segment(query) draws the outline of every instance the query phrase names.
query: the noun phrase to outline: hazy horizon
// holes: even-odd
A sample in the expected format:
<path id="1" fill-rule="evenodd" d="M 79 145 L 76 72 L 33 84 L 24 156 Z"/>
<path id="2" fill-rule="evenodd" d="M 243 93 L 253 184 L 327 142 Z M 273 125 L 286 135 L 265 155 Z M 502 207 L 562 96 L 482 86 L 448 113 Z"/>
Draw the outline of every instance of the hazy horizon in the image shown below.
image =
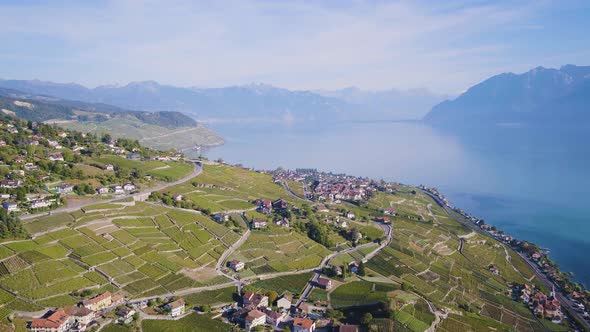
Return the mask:
<path id="1" fill-rule="evenodd" d="M 84 2 L 60 1 L 47 4 L 36 1 L 8 1 L 0 4 L 0 18 L 5 24 L 0 36 L 0 77 L 78 83 L 89 87 L 137 81 L 154 80 L 163 84 L 186 87 L 219 87 L 260 82 L 292 90 L 334 90 L 355 86 L 367 91 L 426 89 L 437 94 L 456 94 L 492 75 L 505 72 L 522 72 L 538 66 L 555 67 L 570 63 L 583 65 L 590 55 L 588 30 L 590 23 L 583 17 L 590 7 L 585 1 L 553 2 L 549 1 L 501 2 L 444 2 L 355 2 L 276 3 L 265 1 L 235 1 L 228 5 L 176 1 L 170 2 L 108 1 Z"/>

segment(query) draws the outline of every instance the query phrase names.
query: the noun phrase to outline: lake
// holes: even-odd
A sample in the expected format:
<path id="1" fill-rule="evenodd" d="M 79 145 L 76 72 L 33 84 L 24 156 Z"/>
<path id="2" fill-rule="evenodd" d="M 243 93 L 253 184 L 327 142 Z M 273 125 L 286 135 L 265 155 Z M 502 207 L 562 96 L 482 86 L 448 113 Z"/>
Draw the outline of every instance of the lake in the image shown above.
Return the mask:
<path id="1" fill-rule="evenodd" d="M 222 158 L 226 161 L 260 169 L 274 169 L 280 166 L 287 168 L 313 168 L 417 185 L 422 184 L 439 188 L 455 206 L 460 207 L 520 239 L 531 241 L 550 250 L 550 255 L 560 266 L 562 270 L 574 272 L 577 281 L 590 285 L 590 261 L 586 255 L 590 250 L 590 175 L 590 146 L 587 142 L 590 135 L 587 130 L 532 129 L 512 126 L 447 130 L 437 129 L 418 122 L 341 122 L 322 126 L 287 126 L 280 124 L 217 124 L 210 126 L 224 136 L 227 144 L 203 152 L 210 159 Z"/>

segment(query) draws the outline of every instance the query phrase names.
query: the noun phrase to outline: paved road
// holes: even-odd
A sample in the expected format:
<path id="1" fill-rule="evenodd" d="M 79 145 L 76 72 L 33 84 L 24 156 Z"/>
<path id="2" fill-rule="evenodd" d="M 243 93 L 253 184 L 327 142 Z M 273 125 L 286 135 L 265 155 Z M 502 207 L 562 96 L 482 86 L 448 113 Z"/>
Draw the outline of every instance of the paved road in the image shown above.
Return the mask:
<path id="1" fill-rule="evenodd" d="M 159 191 L 172 186 L 183 183 L 201 174 L 202 168 L 198 163 L 194 162 L 195 167 L 192 173 L 176 181 L 172 182 L 163 183 L 157 186 L 144 189 L 140 192 L 136 193 L 123 195 L 108 199 L 104 200 L 94 200 L 81 204 L 73 206 L 65 206 L 51 211 L 25 215 L 18 217 L 22 220 L 26 220 L 34 218 L 41 216 L 44 216 L 62 212 L 72 212 L 87 206 L 99 203 L 107 203 L 123 199 L 130 197 L 140 197 L 155 191 Z"/>
<path id="2" fill-rule="evenodd" d="M 334 253 L 324 258 L 319 267 L 315 269 L 315 272 L 302 293 L 295 305 L 296 308 L 300 306 L 303 301 L 306 300 L 312 290 L 314 285 L 317 281 L 321 274 L 321 272 L 328 264 L 332 259 L 338 256 L 359 250 L 370 246 L 375 244 L 371 242 L 359 246 L 346 249 L 336 253 Z M 390 244 L 392 240 L 392 229 L 390 225 L 379 224 L 383 228 L 386 236 L 386 241 L 382 242 L 375 250 L 365 256 L 367 260 L 373 257 L 377 254 L 384 248 Z"/>
<path id="3" fill-rule="evenodd" d="M 303 198 L 297 195 L 292 191 L 288 185 L 285 180 L 281 180 L 282 185 L 287 192 L 292 196 L 298 199 L 306 201 L 307 202 L 312 203 L 314 202 L 304 197 Z"/>
<path id="4" fill-rule="evenodd" d="M 456 221 L 472 229 L 478 233 L 488 237 L 503 244 L 501 241 L 491 236 L 469 221 L 457 215 L 437 197 L 426 191 L 421 190 L 426 194 L 435 200 L 438 205 L 446 211 L 448 215 Z M 556 295 L 562 306 L 569 314 L 577 318 L 583 324 L 583 328 L 587 331 L 590 331 L 590 323 L 586 321 L 580 312 L 576 310 L 573 303 L 565 296 L 560 292 L 558 290 Z M 559 289 L 558 285 L 551 281 L 538 267 L 538 266 L 522 253 L 514 251 L 523 258 L 526 263 L 531 267 L 538 279 L 542 281 L 550 290 L 553 287 Z"/>

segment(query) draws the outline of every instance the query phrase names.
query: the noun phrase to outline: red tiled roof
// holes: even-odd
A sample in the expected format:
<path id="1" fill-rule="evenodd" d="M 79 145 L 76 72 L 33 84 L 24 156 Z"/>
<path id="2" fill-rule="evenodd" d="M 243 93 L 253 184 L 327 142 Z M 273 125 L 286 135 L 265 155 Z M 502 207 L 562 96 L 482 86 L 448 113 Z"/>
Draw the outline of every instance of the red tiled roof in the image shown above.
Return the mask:
<path id="1" fill-rule="evenodd" d="M 58 309 L 49 316 L 47 318 L 43 318 L 33 319 L 31 326 L 33 328 L 57 328 L 64 324 L 68 319 L 69 317 L 63 309 Z"/>
<path id="2" fill-rule="evenodd" d="M 173 309 L 184 306 L 185 305 L 185 301 L 183 299 L 179 299 L 173 302 L 168 303 L 167 306 Z"/>
<path id="3" fill-rule="evenodd" d="M 109 297 L 111 297 L 111 292 L 107 291 L 103 293 L 85 301 L 84 302 L 85 305 L 94 304 L 99 302 Z"/>
<path id="4" fill-rule="evenodd" d="M 266 316 L 266 314 L 256 309 L 249 311 L 247 316 L 246 319 L 248 321 L 255 320 L 253 319 L 259 318 L 265 316 Z"/>
<path id="5" fill-rule="evenodd" d="M 294 326 L 301 327 L 305 329 L 309 329 L 313 326 L 314 322 L 313 320 L 306 318 L 304 318 L 296 317 L 294 321 Z"/>

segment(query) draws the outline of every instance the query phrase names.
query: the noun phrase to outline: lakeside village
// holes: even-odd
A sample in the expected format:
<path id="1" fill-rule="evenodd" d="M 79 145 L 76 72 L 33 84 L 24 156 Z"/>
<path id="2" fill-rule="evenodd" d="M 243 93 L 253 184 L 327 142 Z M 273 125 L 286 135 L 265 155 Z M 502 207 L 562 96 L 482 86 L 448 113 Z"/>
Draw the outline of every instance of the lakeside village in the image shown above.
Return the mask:
<path id="1" fill-rule="evenodd" d="M 563 316 L 561 309 L 561 302 L 557 299 L 555 285 L 560 289 L 564 296 L 572 302 L 573 306 L 590 323 L 590 292 L 581 285 L 571 281 L 566 274 L 560 271 L 556 263 L 550 260 L 546 251 L 529 242 L 519 240 L 497 228 L 485 223 L 485 221 L 451 205 L 447 199 L 435 188 L 420 185 L 420 189 L 426 191 L 440 202 L 486 233 L 498 240 L 509 245 L 534 268 L 542 273 L 552 284 L 552 290 L 548 296 L 530 284 L 514 285 L 512 291 L 513 299 L 528 304 L 530 309 L 538 316 L 549 319 L 556 323 L 561 323 Z M 489 266 L 490 271 L 497 274 L 501 272 L 494 266 Z"/>
<path id="2" fill-rule="evenodd" d="M 117 156 L 133 161 L 143 160 L 162 161 L 177 161 L 183 159 L 183 155 L 179 153 L 161 153 L 142 147 L 135 141 L 124 139 L 115 140 L 107 134 L 100 139 L 92 135 L 70 131 L 60 130 L 48 125 L 8 118 L 0 120 L 0 202 L 6 212 L 23 214 L 51 210 L 64 203 L 63 199 L 65 195 L 105 198 L 133 193 L 137 190 L 137 183 L 152 180 L 150 176 L 120 168 L 110 163 L 92 159 L 93 157 L 102 155 Z"/>

